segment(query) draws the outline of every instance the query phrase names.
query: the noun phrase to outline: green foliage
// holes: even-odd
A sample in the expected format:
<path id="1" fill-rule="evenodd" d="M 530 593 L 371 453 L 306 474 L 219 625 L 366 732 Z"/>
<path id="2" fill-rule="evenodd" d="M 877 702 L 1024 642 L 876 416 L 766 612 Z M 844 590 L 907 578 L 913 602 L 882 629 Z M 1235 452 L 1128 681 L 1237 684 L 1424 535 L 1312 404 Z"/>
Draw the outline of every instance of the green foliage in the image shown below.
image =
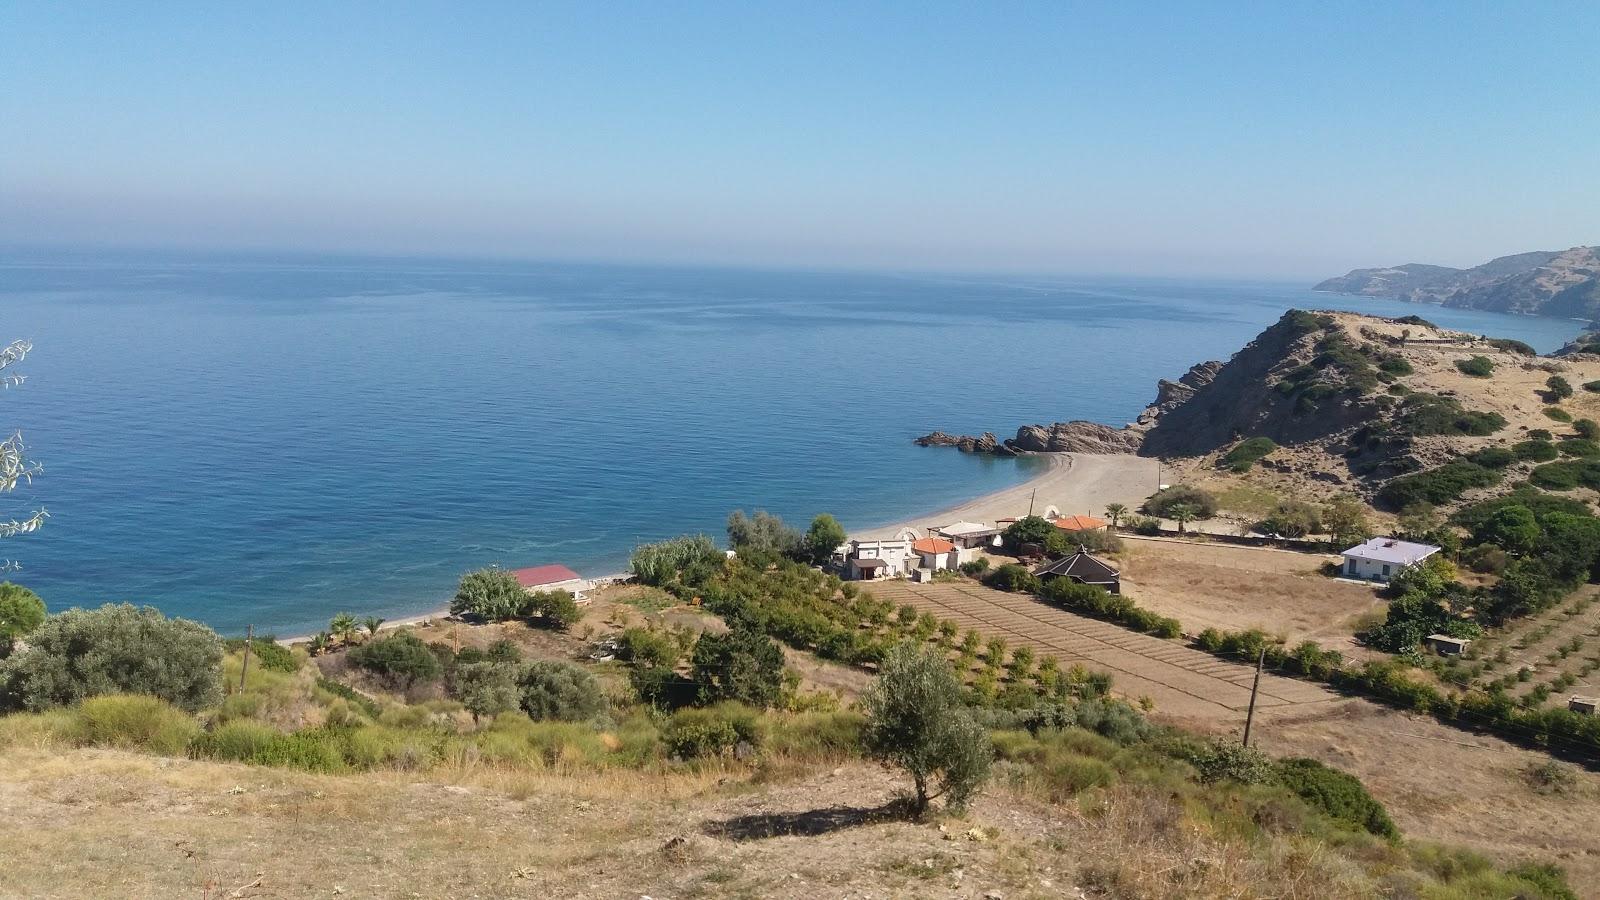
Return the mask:
<path id="1" fill-rule="evenodd" d="M 1558 452 L 1564 456 L 1582 458 L 1600 456 L 1600 444 L 1593 440 L 1582 438 L 1568 438 L 1562 440 L 1557 446 Z"/>
<path id="2" fill-rule="evenodd" d="M 518 671 L 515 665 L 486 661 L 461 664 L 456 667 L 451 678 L 451 694 L 478 720 L 492 718 L 501 713 L 519 708 L 521 698 L 521 691 L 517 682 Z"/>
<path id="3" fill-rule="evenodd" d="M 1007 527 L 1002 534 L 1005 547 L 1013 553 L 1018 553 L 1024 547 L 1029 545 L 1041 548 L 1046 554 L 1057 555 L 1067 551 L 1069 541 L 1065 534 L 1051 522 L 1039 516 L 1030 515 L 1019 519 Z"/>
<path id="4" fill-rule="evenodd" d="M 1240 442 L 1227 452 L 1220 461 L 1221 465 L 1238 473 L 1248 472 L 1256 462 L 1278 449 L 1278 445 L 1268 437 L 1253 437 Z"/>
<path id="5" fill-rule="evenodd" d="M 581 666 L 559 660 L 536 660 L 525 665 L 517 677 L 521 708 L 533 719 L 574 721 L 590 719 L 606 711 L 607 704 L 599 683 L 592 674 Z"/>
<path id="6" fill-rule="evenodd" d="M 1502 480 L 1501 472 L 1461 459 L 1457 459 L 1436 468 L 1390 480 L 1377 494 L 1378 501 L 1392 509 L 1398 509 L 1420 502 L 1438 505 L 1450 503 L 1467 490 L 1495 485 Z"/>
<path id="7" fill-rule="evenodd" d="M 635 548 L 630 560 L 630 569 L 640 582 L 651 586 L 664 587 L 680 582 L 687 584 L 697 584 L 708 578 L 723 565 L 724 555 L 710 538 L 704 535 L 683 536 L 652 544 L 645 544 Z"/>
<path id="8" fill-rule="evenodd" d="M 1600 459 L 1580 458 L 1548 463 L 1533 468 L 1528 480 L 1533 485 L 1551 490 L 1563 491 L 1581 487 L 1596 488 L 1600 483 Z"/>
<path id="9" fill-rule="evenodd" d="M 790 556 L 800 551 L 804 538 L 797 530 L 790 528 L 778 517 L 758 509 L 753 516 L 746 516 L 743 510 L 736 510 L 728 516 L 726 528 L 730 547 L 744 555 L 760 554 L 782 556 Z"/>
<path id="10" fill-rule="evenodd" d="M 1404 358 L 1397 355 L 1387 355 L 1380 360 L 1379 367 L 1381 371 L 1394 376 L 1406 376 L 1414 374 L 1414 367 Z"/>
<path id="11" fill-rule="evenodd" d="M 520 616 L 527 596 L 523 587 L 510 572 L 496 568 L 487 568 L 465 574 L 460 581 L 457 592 L 450 605 L 452 615 L 473 617 L 490 622 L 502 621 Z"/>
<path id="12" fill-rule="evenodd" d="M 942 655 L 904 643 L 892 650 L 884 661 L 880 675 L 862 699 L 868 718 L 864 737 L 868 753 L 887 764 L 903 769 L 914 779 L 914 812 L 924 812 L 931 800 L 942 795 L 951 810 L 963 809 L 988 778 L 993 753 L 985 731 L 975 722 L 962 701 L 961 688 Z"/>
<path id="13" fill-rule="evenodd" d="M 1176 518 L 1173 514 L 1174 508 L 1181 505 L 1187 505 L 1193 512 L 1192 518 L 1207 519 L 1215 516 L 1218 506 L 1216 498 L 1210 493 L 1202 489 L 1188 485 L 1177 484 L 1159 491 L 1146 500 L 1142 508 L 1149 514 L 1165 518 Z"/>
<path id="14" fill-rule="evenodd" d="M 662 733 L 662 740 L 668 755 L 685 760 L 711 758 L 735 754 L 741 742 L 753 750 L 759 749 L 765 741 L 765 733 L 757 711 L 734 702 L 724 702 L 711 707 L 682 709 L 672 715 Z"/>
<path id="15" fill-rule="evenodd" d="M 0 656 L 5 655 L 12 643 L 38 628 L 46 620 L 46 608 L 42 599 L 29 589 L 9 582 L 2 582 L 0 586 Z"/>
<path id="16" fill-rule="evenodd" d="M 279 643 L 271 636 L 256 637 L 250 641 L 251 664 L 266 669 L 279 672 L 292 673 L 299 670 L 300 661 L 289 648 Z M 229 652 L 241 652 L 246 642 L 244 638 L 234 638 L 224 641 L 224 649 Z"/>
<path id="17" fill-rule="evenodd" d="M 1549 402 L 1557 403 L 1574 395 L 1573 387 L 1564 377 L 1557 375 L 1551 375 L 1546 381 L 1545 399 Z"/>
<path id="18" fill-rule="evenodd" d="M 1533 347 L 1519 340 L 1503 338 L 1492 338 L 1487 341 L 1492 346 L 1501 350 L 1527 356 L 1536 356 L 1537 352 Z"/>
<path id="19" fill-rule="evenodd" d="M 1024 566 L 1012 562 L 998 567 L 985 579 L 988 585 L 1004 591 L 1029 593 L 1037 591 L 1040 587 L 1039 580 Z"/>
<path id="20" fill-rule="evenodd" d="M 107 604 L 95 610 L 72 609 L 50 618 L 29 634 L 27 647 L 0 662 L 0 694 L 5 704 L 35 710 L 75 704 L 89 697 L 105 694 L 141 694 L 155 697 L 194 712 L 219 702 L 222 643 L 211 629 L 189 620 L 167 618 L 154 608 Z"/>
<path id="21" fill-rule="evenodd" d="M 573 594 L 565 590 L 526 594 L 520 613 L 535 618 L 557 630 L 566 630 L 581 619 L 582 613 Z"/>
<path id="22" fill-rule="evenodd" d="M 711 704 L 723 701 L 735 701 L 760 709 L 776 706 L 781 694 L 784 657 L 781 649 L 763 634 L 747 626 L 737 626 L 724 634 L 704 633 L 699 637 L 692 654 L 693 676 L 702 704 Z"/>
<path id="23" fill-rule="evenodd" d="M 249 720 L 235 720 L 197 737 L 190 748 L 196 757 L 330 773 L 348 771 L 348 766 L 338 748 L 318 729 L 287 734 L 267 725 Z"/>
<path id="24" fill-rule="evenodd" d="M 1369 794 L 1359 779 L 1310 759 L 1289 759 L 1278 763 L 1278 781 L 1308 803 L 1324 812 L 1337 821 L 1384 838 L 1398 839 L 1399 831 L 1381 804 Z"/>
<path id="25" fill-rule="evenodd" d="M 1415 392 L 1406 396 L 1402 404 L 1400 415 L 1396 417 L 1395 428 L 1403 434 L 1415 436 L 1447 435 L 1487 436 L 1505 427 L 1507 421 L 1499 413 L 1466 411 L 1456 399 L 1422 392 Z"/>
<path id="26" fill-rule="evenodd" d="M 1571 414 L 1565 410 L 1555 406 L 1544 407 L 1542 411 L 1546 417 L 1554 421 L 1565 423 L 1569 423 L 1573 421 Z"/>
<path id="27" fill-rule="evenodd" d="M 1493 469 L 1503 469 L 1510 465 L 1517 460 L 1516 453 L 1510 448 L 1495 446 L 1481 448 L 1467 455 L 1465 459 L 1474 464 Z"/>
<path id="28" fill-rule="evenodd" d="M 1585 382 L 1582 387 L 1589 392 L 1600 393 L 1600 381 Z"/>
<path id="29" fill-rule="evenodd" d="M 818 565 L 824 564 L 840 545 L 845 543 L 848 537 L 845 530 L 832 515 L 824 513 L 815 517 L 808 529 L 805 539 L 805 547 L 812 563 Z"/>
<path id="30" fill-rule="evenodd" d="M 318 688 L 343 699 L 359 708 L 370 718 L 377 719 L 382 711 L 381 707 L 372 699 L 341 682 L 318 675 L 316 682 Z"/>
<path id="31" fill-rule="evenodd" d="M 1484 356 L 1476 355 L 1468 359 L 1458 360 L 1455 363 L 1456 368 L 1464 374 L 1474 377 L 1487 378 L 1491 376 L 1495 367 L 1493 361 Z"/>
<path id="32" fill-rule="evenodd" d="M 987 557 L 979 557 L 960 564 L 959 569 L 963 574 L 973 577 L 979 577 L 989 569 L 990 562 Z"/>
<path id="33" fill-rule="evenodd" d="M 1111 593 L 1100 587 L 1077 583 L 1065 578 L 1054 578 L 1044 583 L 1038 592 L 1041 599 L 1077 613 L 1111 621 L 1133 629 L 1165 638 L 1175 638 L 1181 634 L 1181 625 L 1177 620 L 1162 616 L 1139 607 L 1129 597 Z"/>
<path id="34" fill-rule="evenodd" d="M 1600 437 L 1600 424 L 1592 419 L 1585 418 L 1576 420 L 1573 424 L 1573 428 L 1579 437 L 1590 441 L 1594 441 Z"/>
<path id="35" fill-rule="evenodd" d="M 67 738 L 78 745 L 112 747 L 170 756 L 184 756 L 190 742 L 200 733 L 200 728 L 193 716 L 156 697 L 136 695 L 109 694 L 86 699 L 72 711 L 67 731 Z"/>
<path id="36" fill-rule="evenodd" d="M 1297 501 L 1290 500 L 1279 502 L 1268 517 L 1257 525 L 1257 530 L 1264 534 L 1281 536 L 1287 538 L 1301 538 L 1323 531 L 1323 524 L 1321 518 L 1322 510 L 1313 504 Z"/>
<path id="37" fill-rule="evenodd" d="M 1536 547 L 1542 535 L 1542 531 L 1532 511 L 1522 505 L 1511 505 L 1502 508 L 1486 520 L 1472 535 L 1477 542 L 1497 545 L 1511 554 L 1526 554 Z"/>
<path id="38" fill-rule="evenodd" d="M 398 631 L 370 641 L 350 650 L 349 657 L 351 664 L 378 675 L 391 685 L 400 688 L 405 688 L 417 683 L 437 680 L 443 673 L 443 667 L 437 655 L 422 641 L 409 631 Z"/>
<path id="39" fill-rule="evenodd" d="M 1244 784 L 1261 784 L 1272 780 L 1276 772 L 1271 758 L 1259 751 L 1228 740 L 1216 741 L 1207 741 L 1183 748 L 1183 757 L 1194 766 L 1202 783 L 1209 784 L 1224 781 L 1232 781 Z"/>
<path id="40" fill-rule="evenodd" d="M 1372 533 L 1366 505 L 1353 497 L 1346 495 L 1340 495 L 1332 499 L 1322 510 L 1322 526 L 1332 537 L 1335 542 L 1345 545 L 1358 543 L 1367 539 Z"/>
<path id="41" fill-rule="evenodd" d="M 1546 440 L 1530 440 L 1514 444 L 1511 449 L 1518 460 L 1524 460 L 1542 462 L 1557 459 L 1558 451 L 1555 445 Z"/>

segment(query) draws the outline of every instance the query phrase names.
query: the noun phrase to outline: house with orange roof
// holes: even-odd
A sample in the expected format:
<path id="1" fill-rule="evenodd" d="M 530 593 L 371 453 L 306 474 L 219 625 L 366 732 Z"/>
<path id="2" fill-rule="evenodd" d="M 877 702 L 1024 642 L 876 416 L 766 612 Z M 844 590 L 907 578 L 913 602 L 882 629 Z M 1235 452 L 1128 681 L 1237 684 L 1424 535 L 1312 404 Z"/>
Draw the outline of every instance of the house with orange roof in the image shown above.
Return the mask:
<path id="1" fill-rule="evenodd" d="M 1084 515 L 1071 515 L 1054 519 L 1052 524 L 1057 528 L 1065 532 L 1072 533 L 1104 530 L 1111 524 L 1105 520 L 1096 517 Z"/>
<path id="2" fill-rule="evenodd" d="M 947 539 L 936 537 L 925 537 L 912 542 L 912 550 L 920 558 L 920 569 L 931 573 L 943 570 L 956 568 L 961 563 L 961 552 L 954 542 Z"/>

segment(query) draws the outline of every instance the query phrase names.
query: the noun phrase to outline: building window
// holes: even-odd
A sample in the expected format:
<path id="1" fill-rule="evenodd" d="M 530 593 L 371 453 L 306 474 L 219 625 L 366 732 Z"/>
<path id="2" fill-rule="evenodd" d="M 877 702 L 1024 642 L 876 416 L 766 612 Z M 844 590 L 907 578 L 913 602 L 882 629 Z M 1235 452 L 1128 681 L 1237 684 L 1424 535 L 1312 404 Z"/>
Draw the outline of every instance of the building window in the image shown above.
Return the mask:
<path id="1" fill-rule="evenodd" d="M 1391 571 L 1391 566 L 1388 564 L 1384 564 L 1382 567 L 1382 576 L 1386 579 L 1390 577 Z"/>

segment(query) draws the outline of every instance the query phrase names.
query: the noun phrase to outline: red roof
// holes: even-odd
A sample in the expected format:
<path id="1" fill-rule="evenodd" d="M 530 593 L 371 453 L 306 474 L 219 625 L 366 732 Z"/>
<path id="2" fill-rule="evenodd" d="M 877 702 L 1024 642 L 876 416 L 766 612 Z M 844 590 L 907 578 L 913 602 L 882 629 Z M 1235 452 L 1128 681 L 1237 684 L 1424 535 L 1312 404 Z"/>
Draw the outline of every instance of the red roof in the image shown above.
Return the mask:
<path id="1" fill-rule="evenodd" d="M 923 538 L 913 542 L 912 549 L 919 553 L 947 553 L 956 549 L 952 542 L 936 538 Z"/>
<path id="2" fill-rule="evenodd" d="M 1067 531 L 1076 531 L 1095 530 L 1104 528 L 1109 524 L 1107 521 L 1090 516 L 1074 515 L 1056 519 L 1053 524 L 1058 528 Z"/>
<path id="3" fill-rule="evenodd" d="M 556 564 L 513 570 L 511 573 L 524 588 L 532 588 L 572 580 L 579 580 L 580 576 L 565 566 Z"/>

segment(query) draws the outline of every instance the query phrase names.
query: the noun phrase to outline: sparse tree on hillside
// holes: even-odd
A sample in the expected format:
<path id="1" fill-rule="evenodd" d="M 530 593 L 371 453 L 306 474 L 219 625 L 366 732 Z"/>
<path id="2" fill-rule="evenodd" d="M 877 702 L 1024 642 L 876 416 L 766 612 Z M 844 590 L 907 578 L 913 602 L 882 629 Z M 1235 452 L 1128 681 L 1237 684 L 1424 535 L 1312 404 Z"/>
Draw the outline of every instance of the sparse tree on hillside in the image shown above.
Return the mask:
<path id="1" fill-rule="evenodd" d="M 452 693 L 473 716 L 475 723 L 519 707 L 522 692 L 517 682 L 518 670 L 515 665 L 493 662 L 466 663 L 458 667 L 452 675 Z"/>
<path id="2" fill-rule="evenodd" d="M 1372 536 L 1372 528 L 1368 519 L 1365 505 L 1355 498 L 1347 496 L 1339 496 L 1329 503 L 1323 511 L 1322 523 L 1336 544 L 1351 545 L 1359 543 Z"/>
<path id="3" fill-rule="evenodd" d="M 942 796 L 950 810 L 962 810 L 989 777 L 992 753 L 987 733 L 973 719 L 962 700 L 960 685 L 940 653 L 908 644 L 898 646 L 885 658 L 880 675 L 863 700 L 868 717 L 864 739 L 869 752 L 887 765 L 904 768 L 913 780 L 912 813 L 919 815 L 926 811 L 931 800 Z"/>
<path id="4" fill-rule="evenodd" d="M 353 615 L 347 612 L 339 612 L 330 621 L 328 630 L 342 643 L 347 645 L 351 643 L 354 636 L 358 630 L 357 621 Z"/>
<path id="5" fill-rule="evenodd" d="M 46 619 L 46 607 L 42 600 L 29 589 L 8 582 L 0 583 L 0 657 L 4 657 L 9 651 L 14 642 L 38 628 Z"/>
<path id="6" fill-rule="evenodd" d="M 812 563 L 816 565 L 825 564 L 836 549 L 846 541 L 848 536 L 845 530 L 831 514 L 823 513 L 815 517 L 808 530 L 805 540 L 805 546 Z"/>
<path id="7" fill-rule="evenodd" d="M 33 477 L 42 472 L 42 467 L 28 456 L 21 432 L 17 431 L 0 441 L 0 496 L 9 494 L 22 484 L 31 484 Z M 33 532 L 42 526 L 49 514 L 42 508 L 22 511 L 0 508 L 0 539 L 15 537 Z M 32 345 L 25 341 L 17 341 L 0 349 L 0 390 L 22 385 L 26 377 L 8 369 L 24 360 Z M 19 563 L 0 556 L 0 571 L 20 569 Z"/>
<path id="8" fill-rule="evenodd" d="M 374 616 L 368 616 L 363 619 L 362 624 L 370 638 L 377 636 L 380 629 L 386 620 L 385 618 Z"/>
<path id="9" fill-rule="evenodd" d="M 1177 503 L 1170 506 L 1167 511 L 1167 515 L 1177 523 L 1179 534 L 1185 533 L 1187 523 L 1193 520 L 1199 515 L 1199 511 L 1195 505 L 1187 503 Z"/>

